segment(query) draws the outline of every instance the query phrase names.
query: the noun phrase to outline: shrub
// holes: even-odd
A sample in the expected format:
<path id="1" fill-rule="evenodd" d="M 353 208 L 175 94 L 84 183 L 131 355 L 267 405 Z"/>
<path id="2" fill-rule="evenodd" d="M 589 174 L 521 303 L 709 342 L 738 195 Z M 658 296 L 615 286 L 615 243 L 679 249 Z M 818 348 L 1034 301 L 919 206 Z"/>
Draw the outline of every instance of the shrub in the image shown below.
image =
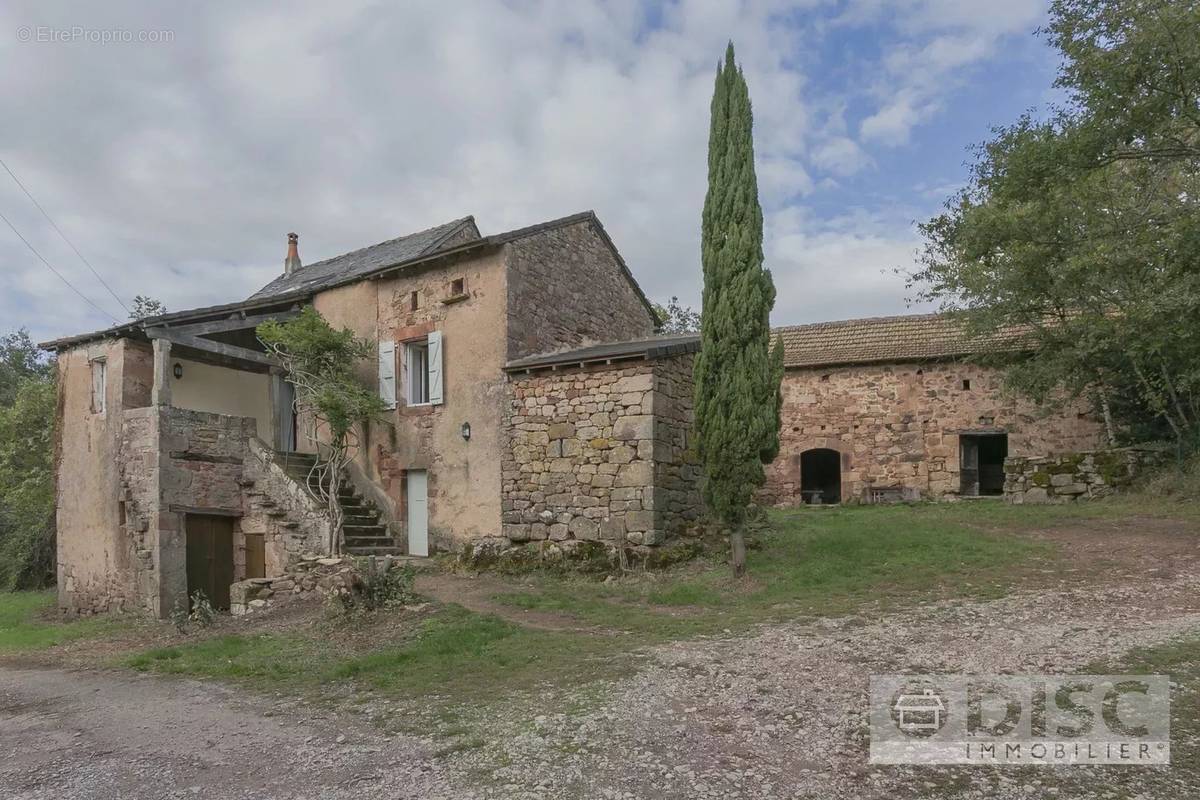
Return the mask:
<path id="1" fill-rule="evenodd" d="M 396 565 L 387 557 L 379 566 L 368 562 L 366 568 L 361 570 L 360 580 L 354 582 L 349 586 L 331 595 L 329 602 L 335 615 L 353 615 L 395 608 L 413 603 L 418 597 L 413 591 L 415 572 L 409 564 Z"/>
<path id="2" fill-rule="evenodd" d="M 1200 500 L 1200 453 L 1195 453 L 1183 461 L 1172 461 L 1156 469 L 1137 485 L 1136 491 L 1149 496 L 1172 498 L 1180 500 Z"/>

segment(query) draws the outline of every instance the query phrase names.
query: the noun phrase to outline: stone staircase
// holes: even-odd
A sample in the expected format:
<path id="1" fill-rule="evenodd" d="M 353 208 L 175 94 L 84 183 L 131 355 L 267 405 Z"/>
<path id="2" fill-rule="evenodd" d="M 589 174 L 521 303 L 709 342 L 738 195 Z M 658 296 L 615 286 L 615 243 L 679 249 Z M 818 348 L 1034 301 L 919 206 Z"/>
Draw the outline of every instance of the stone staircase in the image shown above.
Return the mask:
<path id="1" fill-rule="evenodd" d="M 344 474 L 338 494 L 344 513 L 343 531 L 344 535 L 344 553 L 354 556 L 365 556 L 404 555 L 404 549 L 398 546 L 381 519 L 380 511 L 372 503 L 361 495 Z M 276 462 L 293 480 L 305 486 L 316 496 L 319 490 L 316 479 L 310 475 L 317 458 L 311 454 L 289 452 L 285 453 L 276 453 Z"/>

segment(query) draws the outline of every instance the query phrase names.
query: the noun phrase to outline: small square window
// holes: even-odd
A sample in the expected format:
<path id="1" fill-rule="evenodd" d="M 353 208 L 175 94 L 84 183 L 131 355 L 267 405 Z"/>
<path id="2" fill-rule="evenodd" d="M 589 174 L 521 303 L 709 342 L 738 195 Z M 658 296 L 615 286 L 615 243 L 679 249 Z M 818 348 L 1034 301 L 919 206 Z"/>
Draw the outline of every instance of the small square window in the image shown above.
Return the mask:
<path id="1" fill-rule="evenodd" d="M 458 278 L 451 281 L 450 292 L 450 297 L 458 297 L 465 294 L 465 278 Z"/>
<path id="2" fill-rule="evenodd" d="M 963 379 L 961 383 L 962 389 L 966 391 L 971 389 L 971 381 L 968 379 Z"/>
<path id="3" fill-rule="evenodd" d="M 409 306 L 410 304 L 410 311 L 414 311 L 418 310 L 419 306 L 419 293 L 416 291 L 412 291 L 410 295 Z"/>

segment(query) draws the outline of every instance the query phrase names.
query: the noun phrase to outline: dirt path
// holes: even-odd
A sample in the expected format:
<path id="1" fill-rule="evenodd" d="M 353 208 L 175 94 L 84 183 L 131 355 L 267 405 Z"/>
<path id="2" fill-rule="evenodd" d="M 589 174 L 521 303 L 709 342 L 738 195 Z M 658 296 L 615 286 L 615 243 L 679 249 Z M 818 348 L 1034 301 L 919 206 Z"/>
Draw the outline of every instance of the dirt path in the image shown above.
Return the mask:
<path id="1" fill-rule="evenodd" d="M 0 669 L 0 795 L 7 800 L 138 800 L 145 798 L 266 799 L 275 798 L 453 798 L 471 797 L 470 792 L 451 790 L 441 769 L 430 761 L 428 748 L 412 740 L 385 738 L 358 722 L 208 684 L 122 673 Z"/>
<path id="2" fill-rule="evenodd" d="M 609 635 L 615 635 L 612 630 L 584 624 L 574 616 L 536 609 L 523 609 L 512 605 L 496 602 L 494 598 L 497 594 L 517 592 L 521 588 L 510 581 L 485 573 L 470 575 L 447 573 L 424 573 L 417 576 L 414 587 L 417 593 L 444 603 L 455 603 L 477 613 L 491 614 L 526 627 L 547 630 Z"/>

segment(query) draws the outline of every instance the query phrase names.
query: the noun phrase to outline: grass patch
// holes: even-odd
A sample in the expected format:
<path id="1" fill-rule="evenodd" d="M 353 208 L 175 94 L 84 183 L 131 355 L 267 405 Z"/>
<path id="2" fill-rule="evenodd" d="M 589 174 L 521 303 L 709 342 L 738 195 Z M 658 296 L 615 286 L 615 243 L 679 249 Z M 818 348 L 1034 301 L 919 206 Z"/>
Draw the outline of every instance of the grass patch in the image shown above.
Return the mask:
<path id="1" fill-rule="evenodd" d="M 529 629 L 489 615 L 477 614 L 453 605 L 421 620 L 404 640 L 362 653 L 350 653 L 325 639 L 310 636 L 273 634 L 221 636 L 186 644 L 149 650 L 126 659 L 125 664 L 137 670 L 231 680 L 261 687 L 311 689 L 345 683 L 365 684 L 386 694 L 407 696 L 448 695 L 460 701 L 530 685 L 555 674 L 590 676 L 583 664 L 615 651 L 612 643 L 601 638 Z"/>
<path id="2" fill-rule="evenodd" d="M 327 649 L 317 642 L 306 637 L 274 634 L 254 635 L 225 635 L 177 646 L 152 649 L 127 659 L 127 665 L 137 670 L 223 679 L 236 679 L 252 683 L 309 683 L 320 674 L 322 664 L 330 659 Z"/>
<path id="3" fill-rule="evenodd" d="M 73 640 L 102 635 L 119 627 L 122 621 L 114 618 L 92 618 L 67 621 L 48 618 L 55 603 L 54 591 L 28 592 L 0 593 L 0 653 L 10 654 L 38 650 Z"/>
<path id="4" fill-rule="evenodd" d="M 569 613 L 587 622 L 645 635 L 653 639 L 681 637 L 804 614 L 847 614 L 868 601 L 901 601 L 935 593 L 965 596 L 994 596 L 1006 592 L 1026 565 L 1056 557 L 1052 546 L 982 528 L 993 526 L 1007 527 L 1025 521 L 1031 513 L 995 503 L 995 508 L 966 509 L 932 505 L 789 510 L 770 513 L 769 523 L 748 555 L 749 582 L 734 582 L 725 563 L 705 562 L 606 584 L 578 577 L 547 574 L 530 576 L 535 590 L 501 594 L 496 600 L 515 607 Z M 984 526 L 965 522 L 980 523 L 978 511 L 984 511 Z"/>

